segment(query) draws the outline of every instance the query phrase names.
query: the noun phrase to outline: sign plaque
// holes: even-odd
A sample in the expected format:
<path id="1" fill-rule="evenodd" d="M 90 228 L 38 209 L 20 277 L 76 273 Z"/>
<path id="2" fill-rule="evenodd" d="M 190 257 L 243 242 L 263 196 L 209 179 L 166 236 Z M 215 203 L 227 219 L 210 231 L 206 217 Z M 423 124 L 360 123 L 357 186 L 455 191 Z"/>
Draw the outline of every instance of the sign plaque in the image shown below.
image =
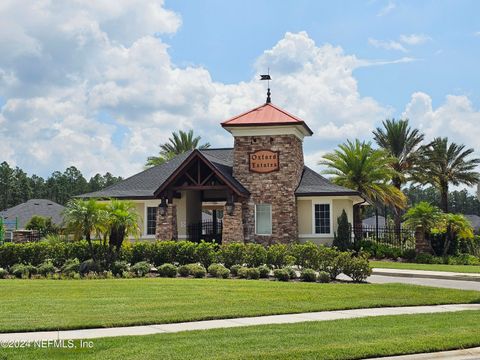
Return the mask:
<path id="1" fill-rule="evenodd" d="M 249 169 L 251 172 L 262 173 L 268 173 L 280 170 L 279 169 L 279 151 L 263 150 L 259 150 L 249 154 Z"/>

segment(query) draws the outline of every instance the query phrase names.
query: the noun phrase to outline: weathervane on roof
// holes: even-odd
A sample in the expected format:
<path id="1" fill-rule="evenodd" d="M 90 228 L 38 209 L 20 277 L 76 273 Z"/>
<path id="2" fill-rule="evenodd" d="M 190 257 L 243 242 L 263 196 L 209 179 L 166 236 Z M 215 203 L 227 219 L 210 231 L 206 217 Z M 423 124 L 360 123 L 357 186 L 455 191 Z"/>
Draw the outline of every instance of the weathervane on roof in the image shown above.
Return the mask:
<path id="1" fill-rule="evenodd" d="M 268 67 L 268 71 L 266 75 L 260 75 L 260 80 L 267 80 L 267 93 L 266 104 L 271 103 L 271 94 L 270 90 L 269 83 L 271 79 L 271 76 L 269 74 L 269 69 Z"/>

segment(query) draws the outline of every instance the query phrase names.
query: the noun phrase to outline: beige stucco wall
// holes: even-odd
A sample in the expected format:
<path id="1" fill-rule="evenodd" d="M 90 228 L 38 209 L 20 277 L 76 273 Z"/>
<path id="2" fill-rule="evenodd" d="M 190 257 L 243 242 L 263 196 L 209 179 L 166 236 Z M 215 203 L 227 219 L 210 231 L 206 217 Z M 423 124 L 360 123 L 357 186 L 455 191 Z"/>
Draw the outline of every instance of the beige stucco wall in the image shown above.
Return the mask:
<path id="1" fill-rule="evenodd" d="M 312 200 L 297 200 L 298 225 L 299 230 L 299 234 L 308 234 L 312 232 Z"/>
<path id="2" fill-rule="evenodd" d="M 349 222 L 353 223 L 353 200 L 348 197 L 331 197 L 323 196 L 321 197 L 297 198 L 297 205 L 298 222 L 299 232 L 299 241 L 302 243 L 309 241 L 320 244 L 330 245 L 333 241 L 334 234 L 337 230 L 338 225 L 337 220 L 345 208 Z M 331 203 L 331 222 L 332 230 L 331 234 L 320 235 L 314 233 L 312 221 L 313 221 L 313 203 Z"/>

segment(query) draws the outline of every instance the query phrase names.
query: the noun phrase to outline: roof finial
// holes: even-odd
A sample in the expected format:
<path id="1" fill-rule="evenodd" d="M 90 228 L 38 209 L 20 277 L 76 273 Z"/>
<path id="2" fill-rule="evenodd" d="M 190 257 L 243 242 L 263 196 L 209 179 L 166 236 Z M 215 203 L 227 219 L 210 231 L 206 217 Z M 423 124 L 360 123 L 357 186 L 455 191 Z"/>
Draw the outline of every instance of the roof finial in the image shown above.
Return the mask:
<path id="1" fill-rule="evenodd" d="M 268 69 L 268 73 L 265 75 L 260 75 L 260 80 L 266 80 L 268 81 L 267 86 L 267 93 L 266 104 L 271 103 L 271 93 L 269 85 L 270 79 L 271 81 L 271 76 L 269 74 L 269 67 Z"/>

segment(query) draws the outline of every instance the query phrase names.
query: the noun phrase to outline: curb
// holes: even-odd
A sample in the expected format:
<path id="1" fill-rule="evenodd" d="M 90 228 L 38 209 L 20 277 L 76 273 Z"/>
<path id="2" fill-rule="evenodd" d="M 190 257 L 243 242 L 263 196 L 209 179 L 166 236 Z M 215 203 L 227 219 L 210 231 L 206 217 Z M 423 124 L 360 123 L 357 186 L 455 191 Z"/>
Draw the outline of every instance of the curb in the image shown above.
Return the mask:
<path id="1" fill-rule="evenodd" d="M 480 276 L 476 275 L 450 274 L 446 273 L 445 275 L 441 274 L 437 274 L 421 273 L 422 270 L 418 270 L 418 271 L 414 273 L 406 272 L 397 272 L 392 269 L 374 268 L 372 271 L 372 275 L 395 277 L 418 278 L 424 278 L 444 280 L 456 280 L 467 281 L 480 282 Z"/>
<path id="2" fill-rule="evenodd" d="M 478 360 L 480 357 L 480 346 L 475 348 L 471 348 L 455 350 L 426 353 L 421 353 L 405 355 L 383 357 L 377 358 L 369 358 L 369 360 L 434 360 L 438 359 L 449 360 Z"/>

